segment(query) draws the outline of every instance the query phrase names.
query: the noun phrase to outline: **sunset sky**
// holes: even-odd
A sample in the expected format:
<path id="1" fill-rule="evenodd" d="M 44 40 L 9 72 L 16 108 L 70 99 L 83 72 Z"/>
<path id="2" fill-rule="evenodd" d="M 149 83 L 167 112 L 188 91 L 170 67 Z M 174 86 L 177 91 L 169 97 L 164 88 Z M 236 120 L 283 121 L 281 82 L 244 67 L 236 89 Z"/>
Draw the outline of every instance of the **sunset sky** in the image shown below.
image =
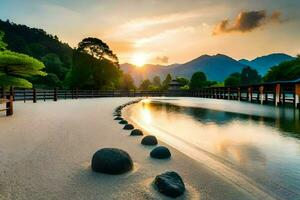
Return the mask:
<path id="1" fill-rule="evenodd" d="M 250 59 L 263 55 L 276 52 L 287 53 L 294 56 L 300 53 L 300 0 L 294 0 L 174 0 L 78 0 L 1 0 L 0 9 L 0 18 L 4 20 L 8 19 L 16 23 L 44 29 L 49 33 L 57 35 L 63 41 L 69 43 L 72 47 L 76 47 L 79 41 L 85 37 L 91 36 L 100 38 L 109 44 L 113 51 L 117 53 L 121 63 L 130 62 L 137 58 L 142 58 L 149 63 L 165 64 L 178 63 L 183 63 L 204 54 L 213 54 L 222 53 L 237 59 L 244 58 Z"/>

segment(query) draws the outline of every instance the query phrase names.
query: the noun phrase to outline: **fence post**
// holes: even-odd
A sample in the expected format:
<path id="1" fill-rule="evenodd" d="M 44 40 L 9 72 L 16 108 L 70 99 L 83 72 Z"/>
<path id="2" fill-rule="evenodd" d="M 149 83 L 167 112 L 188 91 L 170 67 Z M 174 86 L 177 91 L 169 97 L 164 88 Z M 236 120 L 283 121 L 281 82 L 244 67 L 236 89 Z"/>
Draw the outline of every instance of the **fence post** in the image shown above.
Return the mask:
<path id="1" fill-rule="evenodd" d="M 294 98 L 295 106 L 296 108 L 300 108 L 300 83 L 297 83 L 295 86 L 295 93 L 294 97 L 295 99 Z"/>
<path id="2" fill-rule="evenodd" d="M 54 90 L 54 96 L 53 100 L 56 101 L 58 100 L 58 89 L 56 87 Z"/>
<path id="3" fill-rule="evenodd" d="M 4 98 L 5 98 L 5 90 L 2 86 L 1 91 L 1 97 Z"/>
<path id="4" fill-rule="evenodd" d="M 15 99 L 14 95 L 15 96 L 14 94 L 14 89 L 12 85 L 10 88 L 10 94 L 12 97 L 14 101 Z"/>
<path id="5" fill-rule="evenodd" d="M 231 100 L 231 92 L 230 88 L 227 89 L 228 93 L 228 100 Z"/>
<path id="6" fill-rule="evenodd" d="M 75 95 L 77 96 L 74 98 L 78 99 L 78 89 L 77 87 L 75 92 L 77 93 Z"/>
<path id="7" fill-rule="evenodd" d="M 277 106 L 281 104 L 281 98 L 280 100 L 281 92 L 281 85 L 280 84 L 276 84 L 275 89 L 275 98 L 274 96 L 275 100 L 275 105 Z"/>
<path id="8" fill-rule="evenodd" d="M 241 99 L 241 91 L 239 86 L 237 89 L 237 96 L 239 102 Z"/>
<path id="9" fill-rule="evenodd" d="M 11 95 L 7 95 L 7 98 L 8 102 L 6 104 L 6 115 L 9 116 L 13 115 L 13 96 Z"/>
<path id="10" fill-rule="evenodd" d="M 251 103 L 252 99 L 252 88 L 250 87 L 248 87 L 248 93 L 247 98 L 248 96 L 248 101 L 250 101 Z"/>
<path id="11" fill-rule="evenodd" d="M 37 101 L 37 95 L 36 88 L 33 88 L 33 103 L 36 103 Z"/>
<path id="12" fill-rule="evenodd" d="M 261 104 L 264 104 L 264 96 L 265 98 L 264 91 L 264 86 L 260 86 L 259 89 L 259 99 Z"/>

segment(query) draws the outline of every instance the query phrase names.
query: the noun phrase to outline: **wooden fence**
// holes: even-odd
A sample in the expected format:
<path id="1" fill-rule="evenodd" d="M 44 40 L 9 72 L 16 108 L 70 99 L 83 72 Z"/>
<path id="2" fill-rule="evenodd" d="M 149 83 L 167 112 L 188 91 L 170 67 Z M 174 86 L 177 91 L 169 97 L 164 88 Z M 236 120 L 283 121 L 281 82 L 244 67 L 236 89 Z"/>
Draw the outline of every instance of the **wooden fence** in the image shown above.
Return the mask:
<path id="1" fill-rule="evenodd" d="M 0 98 L 9 95 L 11 95 L 14 101 L 31 101 L 33 102 L 51 100 L 56 101 L 60 99 L 72 99 L 89 98 L 112 97 L 142 97 L 151 96 L 156 97 L 160 96 L 173 97 L 194 97 L 209 98 L 231 100 L 247 101 L 255 103 L 277 105 L 275 106 L 284 105 L 290 105 L 299 108 L 300 106 L 300 79 L 292 81 L 285 81 L 246 86 L 234 87 L 221 87 L 205 88 L 197 90 L 182 90 L 160 91 L 141 91 L 137 90 L 133 91 L 109 90 L 88 90 L 70 89 L 72 90 L 56 89 L 49 90 L 43 89 L 26 89 L 12 88 L 8 91 L 0 90 L 1 94 Z"/>

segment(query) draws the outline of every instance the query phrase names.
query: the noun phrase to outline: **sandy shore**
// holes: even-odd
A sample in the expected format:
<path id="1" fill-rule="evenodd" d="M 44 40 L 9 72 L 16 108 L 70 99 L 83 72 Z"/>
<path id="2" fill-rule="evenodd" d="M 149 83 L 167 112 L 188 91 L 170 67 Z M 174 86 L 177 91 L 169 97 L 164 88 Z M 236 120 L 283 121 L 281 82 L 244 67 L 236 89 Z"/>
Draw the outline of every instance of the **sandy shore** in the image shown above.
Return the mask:
<path id="1" fill-rule="evenodd" d="M 122 130 L 122 126 L 113 120 L 112 114 L 115 107 L 134 99 L 135 98 L 100 98 L 102 99 L 61 100 L 57 102 L 40 102 L 36 104 L 19 102 L 15 103 L 15 114 L 11 117 L 5 117 L 1 112 L 0 121 L 0 199 L 135 199 L 167 199 L 151 188 L 151 182 L 155 176 L 168 170 L 174 170 L 181 174 L 187 186 L 187 193 L 179 199 L 246 199 L 255 199 L 255 197 L 219 176 L 197 162 L 170 147 L 172 154 L 172 160 L 159 161 L 149 158 L 149 149 L 140 144 L 141 137 L 129 137 L 129 131 Z M 123 149 L 131 155 L 135 165 L 134 171 L 123 175 L 113 176 L 94 173 L 90 170 L 90 161 L 94 151 L 104 147 L 115 147 Z"/>

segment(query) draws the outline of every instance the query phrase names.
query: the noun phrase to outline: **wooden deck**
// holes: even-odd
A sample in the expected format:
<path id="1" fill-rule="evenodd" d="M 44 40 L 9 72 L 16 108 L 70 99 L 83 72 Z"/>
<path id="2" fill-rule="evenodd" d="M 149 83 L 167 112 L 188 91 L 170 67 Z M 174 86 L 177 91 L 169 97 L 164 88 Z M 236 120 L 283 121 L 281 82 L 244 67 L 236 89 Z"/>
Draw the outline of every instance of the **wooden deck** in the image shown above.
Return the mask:
<path id="1" fill-rule="evenodd" d="M 146 91 L 134 90 L 130 91 L 112 90 L 100 90 L 92 89 L 88 90 L 70 89 L 72 90 L 56 89 L 49 90 L 41 89 L 26 89 L 12 88 L 7 92 L 2 91 L 2 97 L 10 95 L 14 101 L 34 101 L 32 102 L 51 100 L 56 101 L 60 99 L 98 98 L 103 97 L 144 97 L 149 96 L 186 97 L 194 97 L 209 98 L 231 100 L 246 101 L 263 104 L 269 104 L 277 106 L 283 106 L 288 105 L 296 108 L 300 108 L 300 78 L 292 81 L 282 81 L 266 83 L 255 85 L 251 85 L 235 87 L 213 87 L 196 90 L 181 90 L 159 91 Z"/>

